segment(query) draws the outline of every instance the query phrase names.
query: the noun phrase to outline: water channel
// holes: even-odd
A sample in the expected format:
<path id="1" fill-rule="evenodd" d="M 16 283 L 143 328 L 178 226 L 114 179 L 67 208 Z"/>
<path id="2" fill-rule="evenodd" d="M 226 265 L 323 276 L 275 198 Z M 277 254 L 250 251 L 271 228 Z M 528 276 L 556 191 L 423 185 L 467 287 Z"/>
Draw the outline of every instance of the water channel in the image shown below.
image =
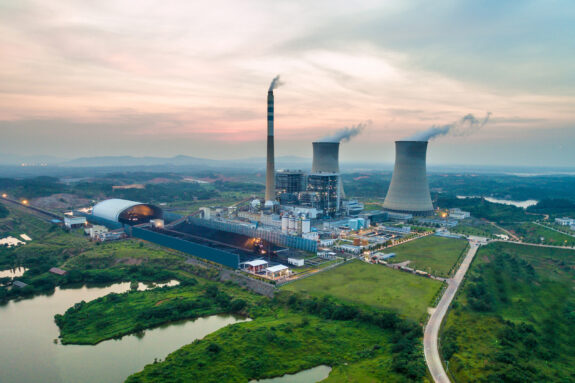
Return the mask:
<path id="1" fill-rule="evenodd" d="M 53 341 L 59 336 L 59 330 L 53 319 L 55 314 L 61 314 L 77 302 L 92 300 L 112 292 L 118 293 L 129 291 L 130 283 L 123 283 L 105 287 L 85 287 L 73 289 L 57 289 L 53 295 L 36 297 L 6 304 L 0 307 L 0 383 L 22 383 L 39 382 L 62 383 L 121 383 L 130 375 L 143 369 L 145 365 L 153 362 L 155 358 L 163 359 L 170 353 L 227 325 L 245 320 L 229 315 L 218 315 L 174 323 L 145 331 L 144 335 L 134 335 L 126 336 L 119 340 L 109 340 L 94 346 L 62 345 Z"/>

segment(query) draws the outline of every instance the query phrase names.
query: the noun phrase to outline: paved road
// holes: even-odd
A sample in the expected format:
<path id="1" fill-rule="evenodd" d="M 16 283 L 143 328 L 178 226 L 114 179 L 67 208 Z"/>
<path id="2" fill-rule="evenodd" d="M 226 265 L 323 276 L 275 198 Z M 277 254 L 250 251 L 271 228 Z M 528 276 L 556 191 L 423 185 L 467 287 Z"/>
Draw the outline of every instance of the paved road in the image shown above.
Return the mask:
<path id="1" fill-rule="evenodd" d="M 447 280 L 448 286 L 436 308 L 430 318 L 425 328 L 424 337 L 424 352 L 427 365 L 433 378 L 436 383 L 449 383 L 450 381 L 443 367 L 438 347 L 438 336 L 440 327 L 448 308 L 456 293 L 476 253 L 479 246 L 476 242 L 470 240 L 470 248 L 457 272 L 453 278 Z"/>

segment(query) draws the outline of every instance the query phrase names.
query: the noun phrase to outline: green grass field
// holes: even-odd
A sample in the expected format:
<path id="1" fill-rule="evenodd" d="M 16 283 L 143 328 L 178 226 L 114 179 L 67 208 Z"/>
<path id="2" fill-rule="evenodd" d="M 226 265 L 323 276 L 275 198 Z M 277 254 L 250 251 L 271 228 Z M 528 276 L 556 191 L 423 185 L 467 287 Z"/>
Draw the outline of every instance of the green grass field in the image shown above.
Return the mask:
<path id="1" fill-rule="evenodd" d="M 466 235 L 470 235 L 491 238 L 495 238 L 495 234 L 505 234 L 503 231 L 492 225 L 488 223 L 484 222 L 480 220 L 475 220 L 466 220 L 462 222 L 453 228 L 450 229 L 451 232 L 458 233 Z"/>
<path id="2" fill-rule="evenodd" d="M 332 269 L 283 286 L 281 289 L 297 292 L 304 292 L 314 296 L 322 296 L 331 295 L 340 300 L 373 307 L 391 309 L 407 317 L 417 321 L 426 315 L 426 311 L 442 284 L 438 281 L 391 269 L 381 265 L 368 264 L 360 261 L 353 261 Z"/>
<path id="3" fill-rule="evenodd" d="M 462 290 L 457 297 L 442 329 L 442 352 L 445 359 L 449 361 L 449 369 L 457 382 L 562 382 L 575 381 L 575 280 L 575 251 L 549 248 L 542 248 L 506 243 L 494 243 L 479 250 L 473 263 Z"/>
<path id="4" fill-rule="evenodd" d="M 425 237 L 390 248 L 388 252 L 395 252 L 397 256 L 389 261 L 396 263 L 407 261 L 411 261 L 409 267 L 429 272 L 433 275 L 447 277 L 450 272 L 467 246 L 467 241 L 462 239 L 457 239 L 432 236 Z"/>
<path id="5" fill-rule="evenodd" d="M 555 231 L 533 223 L 518 223 L 509 225 L 504 228 L 514 232 L 526 242 L 534 243 L 538 243 L 561 246 L 575 246 L 575 238 L 571 236 Z"/>

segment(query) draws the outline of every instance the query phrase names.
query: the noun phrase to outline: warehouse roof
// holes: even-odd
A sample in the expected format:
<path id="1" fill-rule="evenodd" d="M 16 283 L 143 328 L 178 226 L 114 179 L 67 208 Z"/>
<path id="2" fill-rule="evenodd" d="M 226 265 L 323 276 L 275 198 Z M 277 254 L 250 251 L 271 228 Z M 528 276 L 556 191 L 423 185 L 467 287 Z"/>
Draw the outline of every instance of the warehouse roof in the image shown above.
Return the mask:
<path id="1" fill-rule="evenodd" d="M 110 199 L 97 203 L 93 208 L 92 214 L 97 217 L 106 219 L 112 221 L 117 222 L 120 214 L 127 209 L 138 205 L 142 205 L 142 203 L 138 202 L 121 199 Z"/>

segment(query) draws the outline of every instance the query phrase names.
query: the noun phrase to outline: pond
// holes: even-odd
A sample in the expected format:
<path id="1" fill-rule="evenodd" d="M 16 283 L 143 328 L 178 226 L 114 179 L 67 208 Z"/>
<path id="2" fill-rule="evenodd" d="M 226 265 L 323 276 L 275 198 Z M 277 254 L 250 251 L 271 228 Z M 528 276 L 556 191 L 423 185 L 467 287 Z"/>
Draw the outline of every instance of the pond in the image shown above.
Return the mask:
<path id="1" fill-rule="evenodd" d="M 267 379 L 257 380 L 251 380 L 250 383 L 305 383 L 320 382 L 328 377 L 332 369 L 331 367 L 325 365 L 321 365 L 313 368 L 301 371 L 295 374 L 287 374 L 279 377 Z"/>
<path id="2" fill-rule="evenodd" d="M 13 269 L 1 270 L 0 271 L 0 278 L 6 278 L 4 277 L 14 278 L 22 276 L 28 269 L 27 269 L 23 267 L 17 267 Z"/>
<path id="3" fill-rule="evenodd" d="M 121 383 L 130 375 L 141 370 L 155 359 L 163 359 L 170 353 L 225 326 L 245 320 L 229 315 L 218 315 L 173 323 L 146 331 L 142 334 L 126 336 L 119 340 L 109 340 L 94 346 L 62 345 L 53 341 L 59 336 L 59 330 L 54 321 L 54 315 L 63 313 L 76 302 L 92 300 L 112 292 L 121 293 L 130 290 L 130 283 L 123 283 L 105 287 L 85 287 L 73 289 L 65 289 L 57 288 L 52 296 L 41 296 L 0 306 L 0 382 L 5 383 L 49 382 L 54 383 Z"/>

